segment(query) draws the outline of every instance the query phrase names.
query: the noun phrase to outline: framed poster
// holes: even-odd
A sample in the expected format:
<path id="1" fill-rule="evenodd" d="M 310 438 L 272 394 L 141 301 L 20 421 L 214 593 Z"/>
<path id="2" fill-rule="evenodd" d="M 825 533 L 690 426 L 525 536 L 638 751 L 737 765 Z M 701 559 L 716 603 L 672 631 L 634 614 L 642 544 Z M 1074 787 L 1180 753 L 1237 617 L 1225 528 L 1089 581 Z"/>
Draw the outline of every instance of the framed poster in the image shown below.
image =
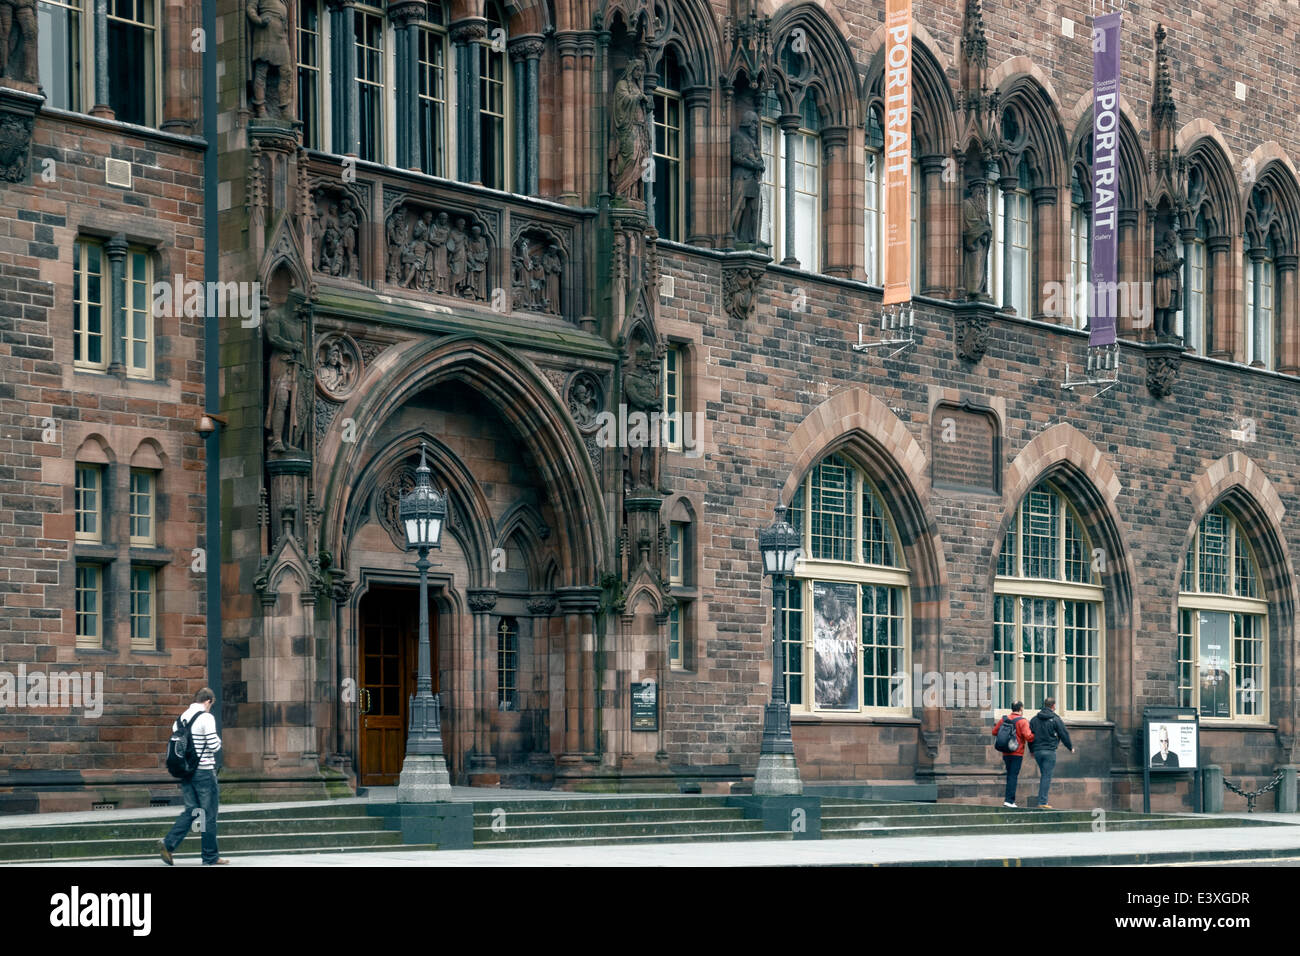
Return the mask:
<path id="1" fill-rule="evenodd" d="M 1199 722 L 1197 712 L 1192 708 L 1148 708 L 1144 715 L 1144 738 L 1146 742 L 1145 760 L 1151 772 L 1166 771 L 1185 771 L 1198 769 L 1199 737 Z"/>
<path id="2" fill-rule="evenodd" d="M 1196 611 L 1199 616 L 1199 651 L 1200 717 L 1230 717 L 1230 679 L 1231 615 L 1225 612 Z"/>
<path id="3" fill-rule="evenodd" d="M 815 682 L 814 702 L 817 709 L 855 711 L 859 709 L 859 676 L 858 657 L 860 650 L 858 606 L 858 585 L 851 583 L 813 582 Z"/>
<path id="4" fill-rule="evenodd" d="M 632 682 L 631 687 L 631 730 L 636 731 L 658 731 L 657 683 L 652 679 L 642 682 Z"/>

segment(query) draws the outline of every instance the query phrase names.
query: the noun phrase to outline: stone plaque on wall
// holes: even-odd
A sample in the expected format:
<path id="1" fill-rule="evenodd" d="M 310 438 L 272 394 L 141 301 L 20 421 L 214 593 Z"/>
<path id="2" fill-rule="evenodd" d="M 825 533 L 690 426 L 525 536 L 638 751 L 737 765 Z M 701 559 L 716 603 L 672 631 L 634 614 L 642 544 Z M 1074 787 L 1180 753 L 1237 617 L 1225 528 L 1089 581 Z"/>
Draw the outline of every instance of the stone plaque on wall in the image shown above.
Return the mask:
<path id="1" fill-rule="evenodd" d="M 931 482 L 933 487 L 1001 494 L 1000 435 L 996 416 L 991 410 L 968 404 L 941 403 L 935 407 L 931 421 Z"/>

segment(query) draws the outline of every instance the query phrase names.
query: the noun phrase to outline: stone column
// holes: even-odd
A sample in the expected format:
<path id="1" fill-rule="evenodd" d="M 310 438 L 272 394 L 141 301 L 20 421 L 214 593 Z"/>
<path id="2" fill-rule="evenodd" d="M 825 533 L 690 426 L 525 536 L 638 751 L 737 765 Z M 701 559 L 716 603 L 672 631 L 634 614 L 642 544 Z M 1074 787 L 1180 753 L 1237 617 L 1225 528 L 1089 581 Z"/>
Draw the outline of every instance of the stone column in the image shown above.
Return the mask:
<path id="1" fill-rule="evenodd" d="M 1141 281 L 1144 275 L 1149 282 L 1150 273 L 1142 270 L 1143 259 L 1138 248 L 1138 209 L 1121 209 L 1118 214 L 1118 281 L 1126 283 L 1125 288 L 1135 288 L 1130 283 Z M 1141 339 L 1150 338 L 1154 304 L 1145 294 L 1141 301 L 1147 313 L 1145 330 L 1139 330 L 1137 323 L 1139 317 L 1133 314 L 1133 304 L 1128 302 L 1129 315 L 1116 315 L 1117 336 Z M 1117 298 L 1117 311 L 1123 312 L 1123 307 L 1130 296 L 1120 294 Z"/>
<path id="2" fill-rule="evenodd" d="M 110 95 L 108 69 L 108 0 L 94 0 L 93 18 L 95 78 L 94 87 L 94 104 L 89 114 L 100 118 L 115 119 L 115 114 L 110 104 Z"/>
<path id="3" fill-rule="evenodd" d="M 856 258 L 861 262 L 863 228 L 862 221 L 863 202 L 849 175 L 850 164 L 848 154 L 848 126 L 828 126 L 821 131 L 821 178 L 819 192 L 821 197 L 830 196 L 844 197 L 845 201 L 822 206 L 825 214 L 820 223 L 820 235 L 824 237 L 825 255 L 820 270 L 827 275 L 851 278 L 855 265 L 855 251 L 859 254 Z M 856 194 L 860 197 L 856 202 L 851 198 Z"/>
<path id="4" fill-rule="evenodd" d="M 163 42 L 163 107 L 161 129 L 186 134 L 194 132 L 197 121 L 194 109 L 197 101 L 194 91 L 186 91 L 187 80 L 192 74 L 192 67 L 198 58 L 191 52 L 191 31 L 200 17 L 200 6 L 186 3 L 182 0 L 165 0 L 163 14 L 164 19 Z"/>
<path id="5" fill-rule="evenodd" d="M 419 103 L 419 55 L 420 25 L 424 20 L 425 3 L 407 0 L 389 5 L 389 17 L 394 26 L 395 38 L 395 60 L 396 144 L 397 154 L 396 165 L 412 169 L 420 168 Z"/>
<path id="6" fill-rule="evenodd" d="M 480 128 L 480 41 L 487 36 L 487 21 L 482 18 L 465 18 L 451 25 L 450 34 L 456 53 L 458 101 L 456 114 L 458 125 L 458 153 L 457 178 L 466 183 L 482 183 Z"/>
<path id="7" fill-rule="evenodd" d="M 1004 213 L 1002 225 L 1003 229 L 1002 243 L 1003 247 L 1002 298 L 1002 306 L 1003 310 L 1012 308 L 1013 272 L 1011 265 L 1012 235 L 1012 217 L 1010 213 L 1013 203 L 1014 194 L 1019 182 L 1018 177 L 1005 175 L 998 179 Z"/>
<path id="8" fill-rule="evenodd" d="M 730 181 L 716 182 L 710 172 L 709 123 L 709 107 L 713 90 L 707 86 L 693 86 L 683 91 L 683 103 L 686 115 L 683 124 L 682 160 L 684 167 L 683 183 L 686 191 L 684 206 L 687 221 L 682 224 L 682 236 L 688 244 L 709 246 L 713 245 L 707 230 L 711 201 L 718 202 L 726 209 L 729 221 L 731 210 Z"/>
<path id="9" fill-rule="evenodd" d="M 514 122 L 515 190 L 535 197 L 539 191 L 539 59 L 544 49 L 545 42 L 541 36 L 529 35 L 513 39 L 509 44 L 510 58 L 514 73 L 515 92 L 514 109 Z"/>
<path id="10" fill-rule="evenodd" d="M 573 32 L 556 33 L 556 48 L 560 58 L 561 80 L 561 118 L 558 126 L 559 140 L 565 147 L 558 152 L 558 177 L 560 188 L 559 201 L 569 204 L 578 204 L 579 200 L 577 189 L 578 151 L 576 139 L 578 108 L 576 101 L 577 78 L 576 73 L 576 59 L 578 51 L 578 34 Z"/>
<path id="11" fill-rule="evenodd" d="M 577 115 L 580 119 L 576 130 L 577 136 L 579 202 L 584 205 L 595 206 L 595 196 L 602 190 L 608 158 L 606 153 L 609 114 L 607 109 L 597 110 L 596 84 L 604 82 L 605 73 L 596 64 L 609 64 L 609 32 L 596 33 L 587 31 L 578 36 L 578 91 L 579 103 Z M 607 103 L 608 87 L 604 86 L 599 100 L 602 104 Z M 601 52 L 597 58 L 598 40 Z"/>
<path id="12" fill-rule="evenodd" d="M 1280 334 L 1276 336 L 1279 345 L 1276 367 L 1280 373 L 1290 375 L 1300 375 L 1300 331 L 1297 327 L 1296 294 L 1296 274 L 1300 257 L 1293 255 L 1280 255 L 1276 258 L 1275 319 L 1276 327 Z"/>
<path id="13" fill-rule="evenodd" d="M 125 348 L 126 328 L 126 303 L 125 260 L 129 248 L 124 234 L 119 233 L 105 244 L 105 250 L 111 265 L 110 293 L 109 297 L 111 341 L 111 352 L 109 373 L 122 376 L 126 374 Z"/>
<path id="14" fill-rule="evenodd" d="M 328 0 L 331 30 L 332 90 L 332 140 L 334 153 L 356 155 L 359 150 L 359 137 L 360 133 L 357 100 L 357 56 L 355 40 L 355 14 L 351 0 Z"/>
<path id="15" fill-rule="evenodd" d="M 1069 323 L 1068 314 L 1050 317 L 1043 311 L 1043 290 L 1047 282 L 1056 282 L 1060 287 L 1065 288 L 1065 278 L 1060 271 L 1062 267 L 1068 268 L 1069 256 L 1062 256 L 1061 220 L 1055 215 L 1059 193 L 1056 186 L 1042 186 L 1031 189 L 1031 229 L 1029 309 L 1031 317 L 1041 321 L 1055 321 L 1062 324 Z"/>
<path id="16" fill-rule="evenodd" d="M 565 732 L 565 760 L 571 762 L 577 759 L 594 760 L 596 751 L 595 702 L 595 669 L 594 662 L 595 640 L 594 615 L 599 607 L 600 589 L 593 587 L 569 587 L 557 589 L 559 605 L 565 624 L 565 679 L 564 684 L 566 725 Z"/>
<path id="17" fill-rule="evenodd" d="M 1235 318 L 1237 311 L 1235 306 L 1234 283 L 1230 281 L 1232 239 L 1226 235 L 1209 238 L 1207 245 L 1209 260 L 1207 271 L 1212 288 L 1207 296 L 1207 317 L 1210 321 L 1206 331 L 1207 349 L 1211 357 L 1231 361 L 1235 351 L 1236 334 L 1235 329 Z"/>
<path id="18" fill-rule="evenodd" d="M 1261 368 L 1265 366 L 1260 356 L 1264 348 L 1264 340 L 1262 324 L 1261 294 L 1264 250 L 1257 247 L 1250 250 L 1249 257 L 1254 289 L 1252 313 L 1248 318 L 1248 322 L 1251 339 L 1251 353 L 1254 357 L 1250 363 L 1251 367 Z"/>
<path id="19" fill-rule="evenodd" d="M 783 114 L 777 119 L 784 138 L 785 149 L 784 180 L 782 186 L 784 215 L 783 220 L 784 257 L 779 264 L 796 268 L 800 266 L 795 250 L 795 193 L 793 185 L 795 177 L 795 149 L 794 144 L 801 118 L 798 114 Z"/>
<path id="20" fill-rule="evenodd" d="M 496 659 L 496 647 L 490 643 L 495 633 L 492 612 L 497 602 L 497 592 L 493 590 L 472 590 L 468 592 L 468 603 L 473 616 L 473 645 L 474 649 L 472 726 L 473 752 L 468 764 L 471 785 L 492 786 L 499 784 L 499 778 L 495 773 L 496 763 L 491 744 L 492 710 L 491 702 L 494 683 L 489 681 L 489 675 L 495 675 Z"/>
<path id="21" fill-rule="evenodd" d="M 957 239 L 950 232 L 944 197 L 945 191 L 941 175 L 949 158 L 940 154 L 928 154 L 919 159 L 921 176 L 920 197 L 921 242 L 917 253 L 921 256 L 920 289 L 914 291 L 928 296 L 946 297 L 953 286 L 948 273 L 950 251 Z M 937 208 L 946 212 L 942 218 L 934 214 Z"/>

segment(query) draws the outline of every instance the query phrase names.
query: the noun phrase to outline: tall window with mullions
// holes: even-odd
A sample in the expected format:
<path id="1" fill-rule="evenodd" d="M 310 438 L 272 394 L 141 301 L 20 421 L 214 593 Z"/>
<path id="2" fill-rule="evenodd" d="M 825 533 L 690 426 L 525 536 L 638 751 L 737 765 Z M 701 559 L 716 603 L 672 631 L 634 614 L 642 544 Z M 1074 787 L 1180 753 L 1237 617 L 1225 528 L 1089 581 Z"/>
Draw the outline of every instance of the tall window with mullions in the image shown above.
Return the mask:
<path id="1" fill-rule="evenodd" d="M 298 117 L 302 124 L 303 146 L 310 149 L 320 148 L 321 142 L 320 90 L 321 78 L 320 35 L 320 11 L 319 0 L 300 0 L 298 11 L 297 44 Z"/>
<path id="2" fill-rule="evenodd" d="M 156 121 L 158 34 L 156 0 L 108 0 L 108 19 L 107 50 L 109 82 L 109 103 L 118 121 L 153 127 Z"/>
<path id="3" fill-rule="evenodd" d="M 427 8 L 429 25 L 421 28 L 419 56 L 419 125 L 421 170 L 430 175 L 446 177 L 447 81 L 447 39 L 442 4 L 430 3 Z"/>
<path id="4" fill-rule="evenodd" d="M 359 157 L 365 161 L 382 162 L 384 149 L 384 22 L 380 12 L 356 7 L 354 11 L 354 35 L 357 65 L 357 97 L 359 140 L 357 147 Z"/>
<path id="5" fill-rule="evenodd" d="M 40 0 L 38 7 L 38 64 L 40 81 L 46 98 L 45 106 L 78 112 L 83 108 L 81 86 L 82 0 Z"/>
<path id="6" fill-rule="evenodd" d="M 682 173 L 683 144 L 681 82 L 675 52 L 670 48 L 665 54 L 660 66 L 660 82 L 653 95 L 654 158 L 655 176 L 653 185 L 655 209 L 655 225 L 660 237 L 679 242 L 682 236 L 683 204 Z"/>
<path id="7" fill-rule="evenodd" d="M 488 2 L 485 7 L 484 13 L 487 20 L 487 34 L 480 46 L 480 140 L 482 181 L 484 186 L 502 190 L 510 190 L 507 128 L 508 102 L 508 54 L 497 40 L 505 35 L 505 21 L 498 3 Z"/>

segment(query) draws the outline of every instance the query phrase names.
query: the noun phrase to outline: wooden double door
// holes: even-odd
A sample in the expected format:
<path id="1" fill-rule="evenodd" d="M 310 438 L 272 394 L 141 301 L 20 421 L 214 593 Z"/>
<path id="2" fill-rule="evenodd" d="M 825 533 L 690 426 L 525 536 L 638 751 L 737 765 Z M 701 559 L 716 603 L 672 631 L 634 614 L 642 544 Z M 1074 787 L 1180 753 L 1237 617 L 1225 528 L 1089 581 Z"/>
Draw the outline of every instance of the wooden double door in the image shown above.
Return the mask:
<path id="1" fill-rule="evenodd" d="M 372 587 L 361 599 L 359 609 L 360 636 L 358 705 L 360 712 L 359 769 L 361 786 L 392 786 L 397 784 L 406 748 L 409 697 L 415 693 L 418 673 L 418 587 L 400 586 Z M 439 693 L 438 640 L 436 605 L 431 596 L 429 612 L 431 671 L 434 693 Z"/>

